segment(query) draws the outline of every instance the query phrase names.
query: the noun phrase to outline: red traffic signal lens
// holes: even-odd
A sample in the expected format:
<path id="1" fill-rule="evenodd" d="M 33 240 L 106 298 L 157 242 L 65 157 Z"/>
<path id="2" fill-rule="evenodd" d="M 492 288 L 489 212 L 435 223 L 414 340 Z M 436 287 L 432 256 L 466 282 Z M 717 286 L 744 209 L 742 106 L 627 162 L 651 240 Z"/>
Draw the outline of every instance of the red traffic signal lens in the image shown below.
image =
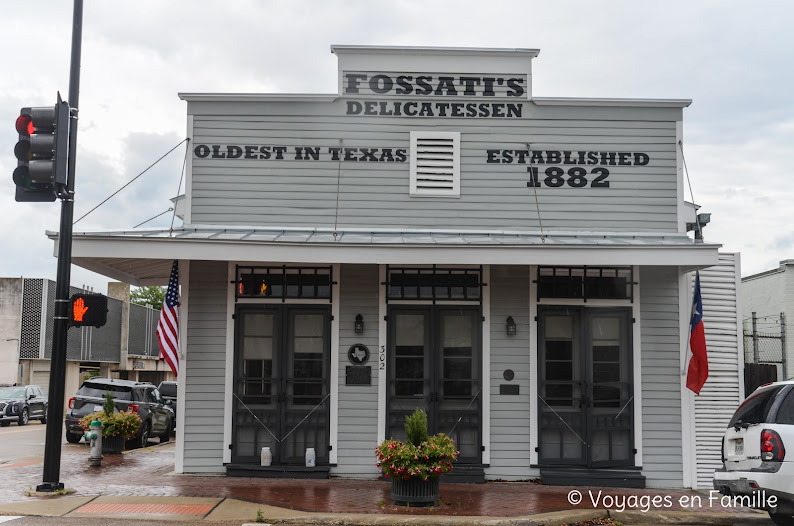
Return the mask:
<path id="1" fill-rule="evenodd" d="M 28 114 L 21 114 L 16 120 L 15 126 L 17 131 L 20 135 L 24 135 L 29 136 L 35 133 L 35 128 L 33 124 L 33 119 L 32 115 Z"/>

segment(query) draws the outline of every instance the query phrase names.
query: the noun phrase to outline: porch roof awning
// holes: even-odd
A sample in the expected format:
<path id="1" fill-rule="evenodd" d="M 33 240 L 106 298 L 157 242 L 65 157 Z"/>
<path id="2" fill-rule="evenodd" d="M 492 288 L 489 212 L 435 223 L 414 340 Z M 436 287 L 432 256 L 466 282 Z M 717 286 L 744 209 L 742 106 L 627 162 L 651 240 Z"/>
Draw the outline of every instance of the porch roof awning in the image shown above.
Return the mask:
<path id="1" fill-rule="evenodd" d="M 573 265 L 577 266 L 642 265 L 681 266 L 685 271 L 717 265 L 719 244 L 696 242 L 684 234 L 561 232 L 547 232 L 544 237 L 537 231 L 501 230 L 480 230 L 462 231 L 442 230 L 345 228 L 335 231 L 331 228 L 302 228 L 298 227 L 270 228 L 192 226 L 177 229 L 73 233 L 72 263 L 87 269 L 138 286 L 167 285 L 172 259 L 249 262 L 323 264 L 337 263 L 415 265 L 424 264 L 453 265 L 468 264 Z M 46 232 L 55 243 L 57 251 L 58 232 Z"/>

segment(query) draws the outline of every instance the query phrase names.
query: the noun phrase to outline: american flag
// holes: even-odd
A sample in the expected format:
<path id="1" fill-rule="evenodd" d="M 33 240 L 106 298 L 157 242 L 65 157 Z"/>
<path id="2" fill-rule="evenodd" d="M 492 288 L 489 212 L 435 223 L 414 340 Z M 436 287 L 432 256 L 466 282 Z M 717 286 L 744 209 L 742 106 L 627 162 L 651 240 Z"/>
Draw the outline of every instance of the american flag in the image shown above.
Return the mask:
<path id="1" fill-rule="evenodd" d="M 167 290 L 162 308 L 156 333 L 159 341 L 160 349 L 159 359 L 166 361 L 176 376 L 178 376 L 179 360 L 178 321 L 179 294 L 178 287 L 178 261 L 174 260 Z"/>

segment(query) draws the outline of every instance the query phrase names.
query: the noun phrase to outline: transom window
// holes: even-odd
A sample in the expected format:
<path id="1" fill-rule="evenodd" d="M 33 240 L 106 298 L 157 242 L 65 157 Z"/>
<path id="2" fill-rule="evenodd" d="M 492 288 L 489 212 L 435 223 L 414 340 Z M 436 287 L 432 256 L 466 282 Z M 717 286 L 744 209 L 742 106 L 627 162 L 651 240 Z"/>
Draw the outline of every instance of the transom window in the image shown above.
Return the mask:
<path id="1" fill-rule="evenodd" d="M 445 301 L 481 301 L 482 293 L 482 268 L 438 268 L 434 266 L 429 268 L 405 267 L 389 267 L 387 269 L 387 300 L 420 300 Z"/>
<path id="2" fill-rule="evenodd" d="M 538 268 L 537 289 L 537 299 L 548 298 L 581 299 L 585 301 L 589 299 L 627 299 L 633 301 L 633 267 L 594 267 L 542 266 Z"/>
<path id="3" fill-rule="evenodd" d="M 235 292 L 236 298 L 257 298 L 290 299 L 331 299 L 332 271 L 331 267 L 250 266 L 238 266 Z"/>

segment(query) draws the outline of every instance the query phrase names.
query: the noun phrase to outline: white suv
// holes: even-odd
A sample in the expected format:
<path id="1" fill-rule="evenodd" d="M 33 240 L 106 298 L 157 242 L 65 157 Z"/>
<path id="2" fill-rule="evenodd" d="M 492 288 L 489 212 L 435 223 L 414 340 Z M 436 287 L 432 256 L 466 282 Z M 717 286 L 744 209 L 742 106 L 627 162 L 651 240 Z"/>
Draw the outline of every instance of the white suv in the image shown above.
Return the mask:
<path id="1" fill-rule="evenodd" d="M 733 416 L 723 438 L 722 452 L 723 468 L 714 473 L 713 487 L 724 494 L 738 497 L 737 502 L 768 511 L 775 524 L 794 526 L 794 381 L 784 381 L 761 386 L 742 403 Z"/>

